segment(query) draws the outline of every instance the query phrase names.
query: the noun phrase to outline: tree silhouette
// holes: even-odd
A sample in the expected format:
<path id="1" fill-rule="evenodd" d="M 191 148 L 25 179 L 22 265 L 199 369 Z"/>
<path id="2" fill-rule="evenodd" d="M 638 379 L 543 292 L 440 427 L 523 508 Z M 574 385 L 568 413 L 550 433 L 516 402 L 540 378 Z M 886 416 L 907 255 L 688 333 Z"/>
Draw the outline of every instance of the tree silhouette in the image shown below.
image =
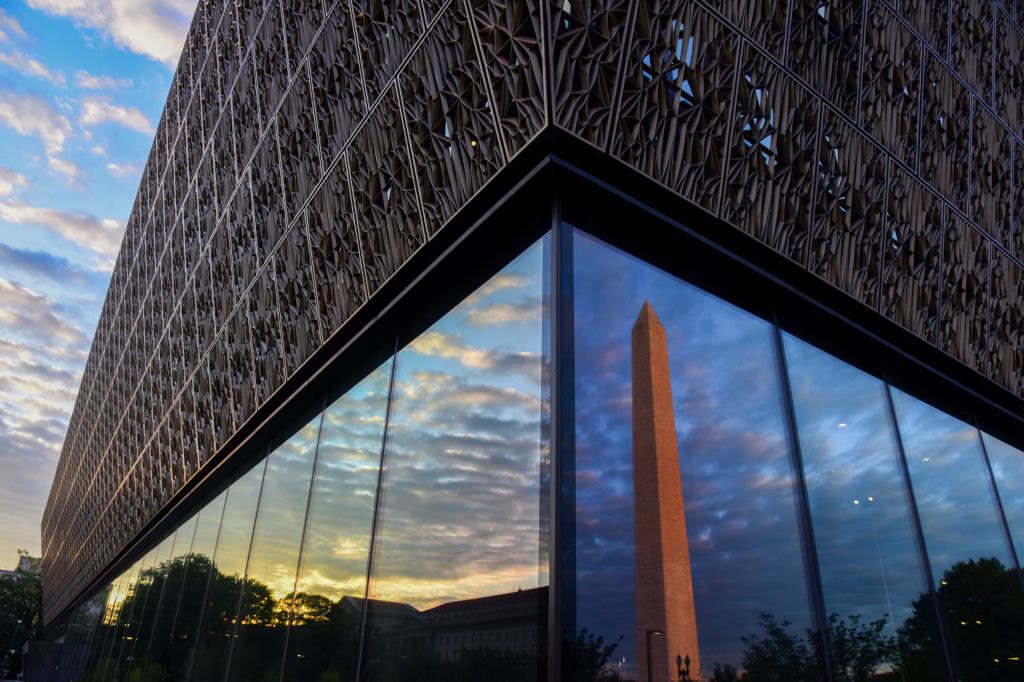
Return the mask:
<path id="1" fill-rule="evenodd" d="M 1019 570 L 1007 568 L 996 557 L 958 562 L 944 573 L 937 591 L 947 637 L 959 678 L 967 682 L 1010 682 L 1024 679 L 1024 638 L 1024 591 Z M 923 593 L 913 603 L 913 614 L 900 629 L 899 636 L 907 667 L 915 670 L 926 667 L 928 663 L 925 659 L 941 648 L 935 628 L 934 603 L 929 593 Z M 937 671 L 933 662 L 931 671 Z"/>
<path id="2" fill-rule="evenodd" d="M 623 637 L 621 636 L 613 642 L 605 643 L 604 636 L 591 633 L 587 627 L 583 627 L 576 633 L 575 637 L 562 637 L 562 655 L 563 665 L 567 665 L 571 668 L 574 680 L 578 682 L 593 682 L 618 679 L 617 676 L 610 676 L 605 673 L 605 668 L 616 650 Z"/>

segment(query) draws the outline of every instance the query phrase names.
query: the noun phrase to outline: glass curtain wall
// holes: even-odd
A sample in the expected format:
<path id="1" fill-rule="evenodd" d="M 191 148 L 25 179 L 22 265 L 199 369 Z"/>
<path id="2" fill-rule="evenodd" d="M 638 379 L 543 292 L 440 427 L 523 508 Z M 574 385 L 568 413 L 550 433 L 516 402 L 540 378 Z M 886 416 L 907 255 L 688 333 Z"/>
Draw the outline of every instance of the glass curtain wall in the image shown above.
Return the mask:
<path id="1" fill-rule="evenodd" d="M 546 663 L 549 438 L 546 263 L 547 239 L 535 244 L 397 354 L 333 402 L 145 554 L 92 602 L 85 602 L 70 618 L 70 637 L 78 642 L 79 623 L 92 618 L 96 626 L 81 663 L 72 660 L 76 646 L 68 646 L 60 675 L 69 680 L 318 680 L 327 681 L 535 680 Z"/>
<path id="2" fill-rule="evenodd" d="M 573 448 L 558 453 L 573 486 L 570 528 L 559 528 L 570 593 L 558 655 L 564 679 L 586 682 L 924 681 L 1009 682 L 1024 678 L 1024 588 L 1018 555 L 1024 539 L 1024 453 L 743 311 L 583 233 L 571 233 L 571 345 L 565 378 L 571 378 Z M 518 257 L 424 332 L 309 420 L 69 616 L 61 680 L 309 680 L 361 682 L 525 682 L 546 678 L 551 450 L 549 369 L 551 250 L 546 237 Z"/>
<path id="3" fill-rule="evenodd" d="M 591 681 L 766 680 L 1024 680 L 1024 588 L 1010 535 L 1023 533 L 1024 454 L 734 307 L 578 231 L 572 242 L 575 398 L 575 635 L 565 642 L 563 665 L 574 679 Z"/>

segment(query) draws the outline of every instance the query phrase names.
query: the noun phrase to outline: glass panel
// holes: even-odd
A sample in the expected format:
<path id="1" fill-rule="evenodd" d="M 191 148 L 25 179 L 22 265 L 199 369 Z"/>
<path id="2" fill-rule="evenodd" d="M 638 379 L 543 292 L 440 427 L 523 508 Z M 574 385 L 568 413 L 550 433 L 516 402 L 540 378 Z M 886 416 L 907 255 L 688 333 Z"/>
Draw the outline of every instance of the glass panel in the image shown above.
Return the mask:
<path id="1" fill-rule="evenodd" d="M 75 680 L 80 678 L 79 670 L 92 644 L 92 636 L 96 632 L 99 621 L 109 597 L 112 585 L 106 587 L 79 606 L 72 617 L 62 647 L 57 679 L 61 682 L 68 680 Z"/>
<path id="2" fill-rule="evenodd" d="M 324 416 L 317 457 L 315 479 L 293 610 L 284 677 L 288 682 L 302 682 L 306 680 L 353 680 L 355 676 L 361 612 L 360 605 L 365 593 L 365 581 L 391 366 L 390 360 L 326 409 Z"/>
<path id="3" fill-rule="evenodd" d="M 154 622 L 156 606 L 160 596 L 152 589 L 158 575 L 160 562 L 169 555 L 173 544 L 174 534 L 166 538 L 154 549 L 147 567 L 143 569 L 134 593 L 128 599 L 133 602 L 129 610 L 131 616 L 125 632 L 119 664 L 129 674 L 126 676 L 133 678 L 141 676 L 139 668 L 139 655 L 144 656 L 146 640 Z M 144 643 L 140 648 L 140 641 Z"/>
<path id="4" fill-rule="evenodd" d="M 1024 656 L 1020 646 L 1024 639 L 1019 617 L 1007 612 L 1011 607 L 1020 615 L 1024 600 L 995 503 L 991 478 L 982 454 L 978 432 L 974 428 L 899 391 L 892 390 L 896 412 L 933 574 L 946 625 L 946 632 L 959 677 L 966 681 L 1022 679 L 1007 675 L 1007 658 Z M 916 607 L 912 621 L 927 617 L 931 605 L 923 599 Z"/>
<path id="5" fill-rule="evenodd" d="M 788 335 L 785 345 L 826 610 L 835 680 L 861 680 L 882 677 L 907 681 L 942 679 L 946 674 L 944 655 L 934 618 L 913 618 L 915 606 L 930 599 L 924 563 L 919 552 L 902 464 L 892 427 L 883 383 Z"/>
<path id="6" fill-rule="evenodd" d="M 186 558 L 180 599 L 172 622 L 166 659 L 170 677 L 174 680 L 186 680 L 194 658 L 212 565 L 212 560 L 215 550 L 227 495 L 226 490 L 200 510 L 190 553 Z"/>
<path id="7" fill-rule="evenodd" d="M 177 531 L 171 553 L 154 572 L 151 592 L 160 595 L 157 605 L 151 632 L 146 638 L 146 654 L 142 664 L 146 679 L 163 679 L 168 676 L 169 665 L 165 658 L 170 636 L 170 630 L 179 601 L 186 569 L 187 560 L 192 544 L 198 519 L 198 514 L 179 527 Z"/>
<path id="8" fill-rule="evenodd" d="M 107 669 L 111 667 L 106 659 L 115 633 L 120 604 L 123 599 L 123 591 L 127 589 L 127 584 L 134 566 L 115 579 L 102 613 L 94 643 L 83 666 L 83 678 L 87 680 L 103 679 Z"/>
<path id="9" fill-rule="evenodd" d="M 548 463 L 544 393 L 544 246 L 537 243 L 399 353 L 380 511 L 369 595 L 364 669 L 367 680 L 536 680 L 547 605 L 546 529 L 542 527 L 542 482 Z"/>
<path id="10" fill-rule="evenodd" d="M 266 459 L 263 460 L 231 485 L 228 491 L 211 573 L 206 595 L 204 613 L 191 675 L 192 680 L 219 680 L 224 678 L 239 605 L 241 583 L 245 572 L 259 500 Z"/>
<path id="11" fill-rule="evenodd" d="M 156 552 L 156 547 L 146 553 L 139 561 L 136 568 L 132 573 L 118 609 L 118 623 L 117 628 L 114 632 L 114 640 L 111 644 L 110 658 L 118 677 L 123 677 L 125 673 L 124 663 L 125 657 L 125 648 L 131 646 L 131 633 L 133 624 L 132 617 L 132 611 L 139 602 L 134 596 L 138 594 L 139 582 L 145 571 L 153 562 L 153 556 Z"/>
<path id="12" fill-rule="evenodd" d="M 1024 548 L 1024 452 L 1009 445 L 987 434 L 983 434 L 984 442 L 1000 496 L 1005 517 L 1019 558 Z"/>
<path id="13" fill-rule="evenodd" d="M 819 669 L 809 631 L 812 625 L 792 461 L 788 446 L 771 325 L 578 232 L 574 241 L 576 453 L 576 638 L 565 644 L 575 656 L 576 678 L 591 682 L 614 670 L 621 680 L 659 680 L 690 678 L 800 680 L 817 679 Z"/>
<path id="14" fill-rule="evenodd" d="M 319 415 L 270 454 L 267 461 L 258 519 L 256 523 L 242 597 L 235 640 L 230 657 L 228 679 L 243 681 L 266 679 L 280 680 L 287 625 L 296 578 L 298 560 L 321 419 Z"/>

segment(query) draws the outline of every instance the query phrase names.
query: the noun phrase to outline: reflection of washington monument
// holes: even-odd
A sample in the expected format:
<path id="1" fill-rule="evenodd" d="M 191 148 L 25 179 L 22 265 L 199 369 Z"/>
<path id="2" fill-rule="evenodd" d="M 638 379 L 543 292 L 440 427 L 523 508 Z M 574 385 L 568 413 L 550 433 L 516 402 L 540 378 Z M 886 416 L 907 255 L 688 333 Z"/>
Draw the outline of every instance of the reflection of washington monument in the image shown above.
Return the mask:
<path id="1" fill-rule="evenodd" d="M 650 304 L 645 301 L 632 330 L 632 403 L 635 558 L 635 600 L 637 657 L 640 662 L 640 679 L 649 682 L 678 681 L 680 667 L 685 670 L 688 657 L 690 679 L 700 679 L 697 629 L 675 423 L 665 329 Z"/>

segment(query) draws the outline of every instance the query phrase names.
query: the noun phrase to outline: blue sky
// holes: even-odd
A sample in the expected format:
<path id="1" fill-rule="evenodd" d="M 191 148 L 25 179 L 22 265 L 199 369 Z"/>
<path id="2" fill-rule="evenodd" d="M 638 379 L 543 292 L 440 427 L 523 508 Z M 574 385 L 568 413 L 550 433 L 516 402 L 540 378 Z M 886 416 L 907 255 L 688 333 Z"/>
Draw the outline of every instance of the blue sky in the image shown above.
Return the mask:
<path id="1" fill-rule="evenodd" d="M 0 568 L 15 564 L 15 549 L 40 552 L 39 524 L 112 267 L 196 0 L 15 0 L 0 3 L 0 519 Z"/>

